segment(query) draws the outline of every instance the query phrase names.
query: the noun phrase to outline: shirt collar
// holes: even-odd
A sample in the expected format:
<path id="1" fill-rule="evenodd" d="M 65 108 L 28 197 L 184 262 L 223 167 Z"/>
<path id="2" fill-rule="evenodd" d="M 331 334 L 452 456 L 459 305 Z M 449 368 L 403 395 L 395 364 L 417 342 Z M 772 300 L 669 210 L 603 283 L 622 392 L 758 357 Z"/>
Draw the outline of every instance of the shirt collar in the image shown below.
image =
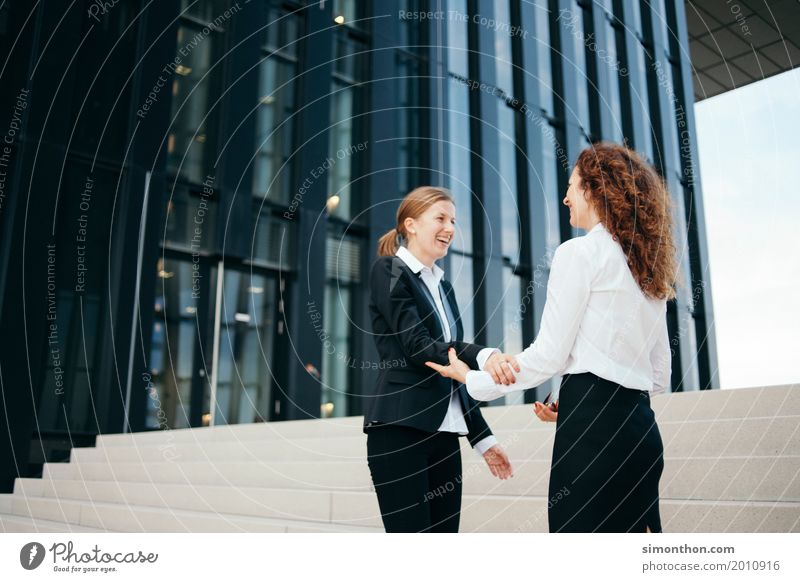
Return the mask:
<path id="1" fill-rule="evenodd" d="M 438 285 L 438 283 L 444 275 L 444 271 L 439 266 L 434 263 L 433 268 L 431 269 L 425 265 L 405 246 L 399 246 L 396 252 L 396 256 L 402 260 L 415 274 L 425 271 L 431 273 L 434 277 Z"/>
<path id="2" fill-rule="evenodd" d="M 589 233 L 601 230 L 606 230 L 606 229 L 602 222 L 600 222 L 592 228 L 589 232 Z"/>

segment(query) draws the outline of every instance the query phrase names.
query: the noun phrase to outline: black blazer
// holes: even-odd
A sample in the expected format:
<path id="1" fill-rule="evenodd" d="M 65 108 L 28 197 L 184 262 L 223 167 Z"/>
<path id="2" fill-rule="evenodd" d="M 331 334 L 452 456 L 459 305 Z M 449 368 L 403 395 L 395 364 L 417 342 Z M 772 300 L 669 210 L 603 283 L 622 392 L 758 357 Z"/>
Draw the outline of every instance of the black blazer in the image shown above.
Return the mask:
<path id="1" fill-rule="evenodd" d="M 447 413 L 453 381 L 440 375 L 425 365 L 426 361 L 448 364 L 448 348 L 453 347 L 460 358 L 473 369 L 478 369 L 476 358 L 483 346 L 462 342 L 463 328 L 453 289 L 449 282 L 442 278 L 441 284 L 456 320 L 457 334 L 453 341 L 445 342 L 440 320 L 430 301 L 425 284 L 398 256 L 384 256 L 377 259 L 372 267 L 370 275 L 370 310 L 373 335 L 381 362 L 377 384 L 372 394 L 366 394 L 364 431 L 379 423 L 407 426 L 433 433 L 437 431 Z M 472 446 L 492 433 L 484 419 L 476 401 L 470 397 L 464 385 L 459 383 L 455 388 L 460 399 L 469 433 L 467 437 Z"/>

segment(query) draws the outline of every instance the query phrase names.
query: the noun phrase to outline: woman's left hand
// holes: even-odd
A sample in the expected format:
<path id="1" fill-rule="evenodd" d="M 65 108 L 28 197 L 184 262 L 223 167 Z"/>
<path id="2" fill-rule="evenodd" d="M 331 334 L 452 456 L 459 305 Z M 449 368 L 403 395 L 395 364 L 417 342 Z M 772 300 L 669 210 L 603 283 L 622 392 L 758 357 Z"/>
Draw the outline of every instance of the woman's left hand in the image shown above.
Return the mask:
<path id="1" fill-rule="evenodd" d="M 458 358 L 453 347 L 448 350 L 449 364 L 445 366 L 431 362 L 426 362 L 425 364 L 439 373 L 444 377 L 450 378 L 462 384 L 466 383 L 466 375 L 470 370 L 469 366 Z"/>
<path id="2" fill-rule="evenodd" d="M 513 477 L 513 469 L 508 457 L 498 443 L 486 451 L 483 456 L 492 474 L 502 480 Z"/>
<path id="3" fill-rule="evenodd" d="M 537 401 L 534 404 L 534 412 L 543 422 L 557 422 L 558 412 L 557 403 L 545 405 Z"/>

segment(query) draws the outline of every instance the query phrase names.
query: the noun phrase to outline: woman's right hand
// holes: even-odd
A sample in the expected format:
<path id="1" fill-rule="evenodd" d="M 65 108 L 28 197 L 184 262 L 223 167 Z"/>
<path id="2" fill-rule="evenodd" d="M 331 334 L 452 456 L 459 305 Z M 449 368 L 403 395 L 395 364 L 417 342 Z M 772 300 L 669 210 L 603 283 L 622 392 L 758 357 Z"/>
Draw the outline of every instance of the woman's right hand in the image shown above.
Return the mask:
<path id="1" fill-rule="evenodd" d="M 517 381 L 512 371 L 520 372 L 520 367 L 515 357 L 509 354 L 505 354 L 497 352 L 489 357 L 484 364 L 483 370 L 489 373 L 496 384 L 510 385 Z"/>
<path id="2" fill-rule="evenodd" d="M 558 408 L 557 403 L 549 405 L 545 405 L 537 401 L 534 404 L 534 413 L 544 422 L 556 422 L 558 415 Z"/>

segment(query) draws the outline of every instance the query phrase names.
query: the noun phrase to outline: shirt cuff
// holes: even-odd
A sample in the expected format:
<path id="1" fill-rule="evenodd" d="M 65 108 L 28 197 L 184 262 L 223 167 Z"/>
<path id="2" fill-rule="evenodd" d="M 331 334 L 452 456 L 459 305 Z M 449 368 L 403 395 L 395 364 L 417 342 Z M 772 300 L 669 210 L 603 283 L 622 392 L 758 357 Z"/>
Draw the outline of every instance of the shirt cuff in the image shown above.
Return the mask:
<path id="1" fill-rule="evenodd" d="M 477 364 L 479 370 L 483 371 L 486 362 L 492 354 L 501 352 L 496 348 L 491 348 L 487 347 L 480 350 L 476 357 Z"/>
<path id="2" fill-rule="evenodd" d="M 506 386 L 496 384 L 488 372 L 471 370 L 466 373 L 465 383 L 468 392 L 471 397 L 478 401 L 491 401 L 503 397 L 508 392 L 513 390 L 503 390 Z"/>
<path id="3" fill-rule="evenodd" d="M 497 444 L 497 439 L 494 435 L 490 435 L 475 444 L 474 449 L 481 456 L 493 446 Z"/>

